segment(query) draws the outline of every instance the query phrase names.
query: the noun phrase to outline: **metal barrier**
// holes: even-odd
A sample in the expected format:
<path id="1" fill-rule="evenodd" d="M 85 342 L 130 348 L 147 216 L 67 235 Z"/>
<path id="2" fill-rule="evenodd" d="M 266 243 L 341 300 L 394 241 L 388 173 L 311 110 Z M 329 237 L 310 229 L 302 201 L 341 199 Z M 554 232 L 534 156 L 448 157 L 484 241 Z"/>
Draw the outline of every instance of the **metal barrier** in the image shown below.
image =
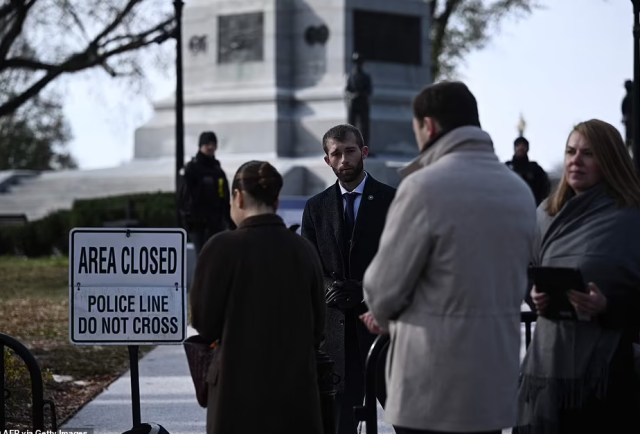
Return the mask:
<path id="1" fill-rule="evenodd" d="M 365 421 L 367 434 L 377 434 L 377 408 L 376 385 L 377 376 L 376 375 L 377 365 L 383 352 L 390 342 L 390 337 L 387 333 L 377 337 L 371 347 L 366 361 L 365 370 L 365 401 L 364 406 L 358 406 L 354 408 L 354 416 L 356 423 Z"/>
<path id="2" fill-rule="evenodd" d="M 336 392 L 336 386 L 338 377 L 333 370 L 334 363 L 328 355 L 323 350 L 316 350 L 316 359 L 318 384 L 319 389 L 323 429 L 323 434 L 335 434 L 335 424 L 334 403 Z"/>
<path id="3" fill-rule="evenodd" d="M 353 409 L 356 422 L 365 422 L 366 426 L 366 434 L 378 434 L 377 417 L 376 378 L 377 365 L 384 350 L 390 343 L 390 336 L 387 334 L 378 336 L 372 345 L 366 360 L 365 371 L 365 401 L 363 406 L 357 406 Z M 535 312 L 521 312 L 521 323 L 525 325 L 525 346 L 528 348 L 532 338 L 532 325 L 536 320 L 537 316 Z"/>
<path id="4" fill-rule="evenodd" d="M 0 413 L 0 432 L 4 432 L 6 428 L 5 411 L 5 399 L 10 397 L 10 391 L 5 388 L 4 379 L 4 373 L 5 369 L 4 360 L 4 354 L 5 346 L 13 350 L 25 363 L 29 372 L 32 388 L 32 419 L 33 431 L 38 430 L 44 430 L 44 410 L 45 406 L 49 406 L 51 413 L 52 426 L 51 431 L 57 431 L 57 423 L 55 403 L 52 400 L 44 399 L 44 387 L 41 370 L 37 361 L 28 348 L 15 338 L 6 334 L 0 333 L 0 369 L 3 373 L 2 382 L 2 389 L 3 393 L 0 393 L 0 405 L 3 409 Z"/>
<path id="5" fill-rule="evenodd" d="M 0 214 L 0 226 L 10 226 L 23 225 L 28 222 L 27 216 L 24 214 Z"/>

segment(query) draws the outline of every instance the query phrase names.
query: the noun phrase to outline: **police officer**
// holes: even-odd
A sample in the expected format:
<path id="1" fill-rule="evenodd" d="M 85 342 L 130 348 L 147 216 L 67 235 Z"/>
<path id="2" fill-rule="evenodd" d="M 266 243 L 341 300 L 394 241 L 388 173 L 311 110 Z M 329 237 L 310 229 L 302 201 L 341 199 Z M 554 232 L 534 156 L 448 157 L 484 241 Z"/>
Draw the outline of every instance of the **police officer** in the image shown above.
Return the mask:
<path id="1" fill-rule="evenodd" d="M 214 132 L 206 131 L 199 136 L 199 151 L 193 159 L 186 165 L 180 191 L 180 210 L 182 217 L 182 225 L 188 232 L 198 255 L 209 238 L 219 232 L 229 229 L 235 229 L 235 225 L 232 221 L 230 215 L 230 198 L 228 181 L 226 175 L 215 156 L 217 148 L 217 138 Z"/>
<path id="2" fill-rule="evenodd" d="M 542 167 L 535 162 L 529 160 L 528 156 L 529 146 L 528 140 L 520 135 L 514 142 L 514 155 L 511 161 L 506 162 L 506 165 L 520 175 L 530 187 L 536 200 L 536 205 L 539 205 L 548 195 L 550 191 L 550 182 L 547 174 Z"/>

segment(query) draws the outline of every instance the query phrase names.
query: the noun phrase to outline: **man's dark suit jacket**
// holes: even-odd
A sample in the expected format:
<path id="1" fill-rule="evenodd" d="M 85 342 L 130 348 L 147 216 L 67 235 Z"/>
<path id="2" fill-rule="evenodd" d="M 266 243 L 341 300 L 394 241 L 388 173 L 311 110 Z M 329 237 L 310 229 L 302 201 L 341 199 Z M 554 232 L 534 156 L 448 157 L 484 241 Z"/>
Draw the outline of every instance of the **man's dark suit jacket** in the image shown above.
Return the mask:
<path id="1" fill-rule="evenodd" d="M 347 244 L 344 232 L 344 211 L 343 200 L 338 181 L 332 186 L 307 201 L 303 214 L 301 233 L 303 237 L 311 241 L 317 248 L 322 262 L 326 289 L 333 281 L 332 272 L 339 278 L 349 278 L 345 275 L 347 264 L 350 264 L 351 278 L 359 282 L 363 280 L 364 273 L 377 252 L 387 213 L 397 189 L 377 181 L 368 173 L 358 211 L 350 249 Z M 324 349 L 333 360 L 335 372 L 343 379 L 345 378 L 345 314 L 335 308 L 327 308 Z M 359 315 L 369 310 L 363 302 L 360 308 L 346 312 L 347 321 L 355 321 L 357 329 L 359 349 L 363 367 L 370 348 L 376 337 L 368 331 L 365 325 L 358 319 Z M 344 391 L 344 380 L 338 384 L 338 391 Z"/>

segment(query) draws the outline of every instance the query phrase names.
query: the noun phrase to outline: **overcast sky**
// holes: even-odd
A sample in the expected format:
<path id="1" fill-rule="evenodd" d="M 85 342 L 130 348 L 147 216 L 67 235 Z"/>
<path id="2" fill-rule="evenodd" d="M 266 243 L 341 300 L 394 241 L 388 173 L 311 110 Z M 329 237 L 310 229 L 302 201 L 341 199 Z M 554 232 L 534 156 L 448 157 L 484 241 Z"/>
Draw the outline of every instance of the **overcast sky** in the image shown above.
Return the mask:
<path id="1" fill-rule="evenodd" d="M 563 146 L 573 124 L 583 120 L 598 118 L 611 123 L 623 131 L 620 106 L 624 93 L 624 81 L 633 77 L 632 3 L 628 0 L 547 0 L 547 8 L 524 20 L 507 22 L 486 49 L 470 56 L 461 70 L 461 79 L 467 83 L 478 100 L 482 125 L 493 137 L 497 154 L 503 161 L 511 158 L 520 112 L 528 123 L 525 134 L 531 143 L 530 156 L 548 170 L 562 161 Z M 151 100 L 170 95 L 174 88 L 172 70 L 164 76 L 155 73 L 149 80 L 152 87 L 144 94 L 133 94 L 121 85 L 117 85 L 102 74 L 92 74 L 91 79 L 75 76 L 68 79 L 65 110 L 74 134 L 71 150 L 83 168 L 110 167 L 133 157 L 134 131 L 151 117 Z M 171 41 L 166 43 L 164 49 L 175 49 Z"/>

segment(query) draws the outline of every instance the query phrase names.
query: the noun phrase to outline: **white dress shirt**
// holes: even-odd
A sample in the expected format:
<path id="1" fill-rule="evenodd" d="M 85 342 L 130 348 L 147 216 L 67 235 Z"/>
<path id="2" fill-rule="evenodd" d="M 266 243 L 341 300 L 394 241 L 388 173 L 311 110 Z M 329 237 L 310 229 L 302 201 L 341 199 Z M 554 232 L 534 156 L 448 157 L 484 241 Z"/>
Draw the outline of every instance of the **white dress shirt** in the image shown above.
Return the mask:
<path id="1" fill-rule="evenodd" d="M 365 176 L 361 183 L 351 192 L 360 193 L 356 197 L 354 203 L 354 219 L 357 219 L 358 210 L 361 202 L 364 189 L 365 183 L 368 177 L 368 174 L 365 170 Z M 339 183 L 343 199 L 343 209 L 346 209 L 346 199 L 344 198 L 344 194 L 349 192 Z"/>

